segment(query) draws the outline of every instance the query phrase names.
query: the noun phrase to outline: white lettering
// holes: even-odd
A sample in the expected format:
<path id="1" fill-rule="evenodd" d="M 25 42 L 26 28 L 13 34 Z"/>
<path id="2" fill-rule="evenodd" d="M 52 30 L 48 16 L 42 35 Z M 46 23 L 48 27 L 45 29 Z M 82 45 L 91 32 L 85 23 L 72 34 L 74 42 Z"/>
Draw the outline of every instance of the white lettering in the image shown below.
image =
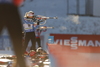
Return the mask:
<path id="1" fill-rule="evenodd" d="M 96 48 L 98 46 L 100 46 L 100 42 L 96 40 L 95 43 Z"/>
<path id="2" fill-rule="evenodd" d="M 78 42 L 78 46 L 86 46 L 86 40 L 81 41 L 83 40 L 79 40 Z"/>
<path id="3" fill-rule="evenodd" d="M 87 44 L 87 46 L 91 46 L 94 47 L 94 44 L 92 40 L 90 40 Z"/>
<path id="4" fill-rule="evenodd" d="M 59 40 L 58 38 L 54 43 L 54 44 L 58 44 Z"/>
<path id="5" fill-rule="evenodd" d="M 64 40 L 64 45 L 69 46 L 70 46 L 70 40 Z"/>
<path id="6" fill-rule="evenodd" d="M 77 37 L 71 37 L 71 49 L 78 49 L 77 44 Z"/>
<path id="7" fill-rule="evenodd" d="M 71 49 L 78 49 L 77 44 L 71 44 Z"/>
<path id="8" fill-rule="evenodd" d="M 62 43 L 62 39 L 60 39 L 60 45 L 62 45 L 63 41 Z"/>
<path id="9" fill-rule="evenodd" d="M 71 46 L 72 49 L 78 49 L 78 46 L 87 46 L 90 47 L 88 46 L 97 47 L 99 46 L 100 48 L 100 41 L 95 40 L 97 41 L 88 40 L 90 41 L 84 40 L 78 40 L 74 38 L 74 39 L 69 40 L 67 39 L 62 40 L 64 39 L 58 39 L 53 43 L 55 44 L 68 46 Z"/>

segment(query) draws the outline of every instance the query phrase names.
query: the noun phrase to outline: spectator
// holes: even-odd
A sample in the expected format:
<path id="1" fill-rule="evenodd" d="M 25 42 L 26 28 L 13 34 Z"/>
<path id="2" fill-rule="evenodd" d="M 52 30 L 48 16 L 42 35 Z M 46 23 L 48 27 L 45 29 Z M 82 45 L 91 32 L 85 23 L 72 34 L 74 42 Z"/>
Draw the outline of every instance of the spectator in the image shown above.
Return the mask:
<path id="1" fill-rule="evenodd" d="M 21 34 L 22 30 L 22 26 L 20 16 L 18 9 L 18 7 L 22 1 L 23 0 L 0 0 L 0 34 L 4 27 L 7 27 L 7 29 L 12 41 L 12 46 L 13 44 L 15 54 L 17 57 L 17 63 L 19 66 L 20 67 L 26 67 L 24 59 L 25 58 L 21 55 L 23 54 L 22 51 L 22 32 Z"/>

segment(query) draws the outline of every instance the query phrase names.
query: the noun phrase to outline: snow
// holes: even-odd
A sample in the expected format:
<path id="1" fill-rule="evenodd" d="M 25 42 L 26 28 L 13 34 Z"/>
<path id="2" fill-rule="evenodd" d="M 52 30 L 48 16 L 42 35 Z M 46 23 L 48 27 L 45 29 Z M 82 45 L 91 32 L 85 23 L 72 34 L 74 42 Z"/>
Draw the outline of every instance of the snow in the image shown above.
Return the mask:
<path id="1" fill-rule="evenodd" d="M 20 12 L 21 12 L 21 16 L 23 17 L 25 13 L 26 12 L 31 10 L 37 15 L 41 15 L 49 17 L 53 17 L 56 16 L 59 18 L 57 19 L 49 19 L 47 20 L 47 24 L 44 25 L 48 26 L 52 26 L 55 28 L 53 29 L 49 29 L 44 33 L 42 34 L 52 33 L 67 34 L 94 34 L 98 35 L 100 34 L 99 29 L 100 29 L 99 24 L 100 26 L 100 21 L 99 17 L 95 17 L 83 16 L 67 15 L 67 0 L 44 0 L 38 1 L 40 0 L 34 0 L 31 2 L 28 0 L 26 0 L 26 3 L 25 1 L 24 6 L 19 8 Z M 74 11 L 75 13 L 75 9 L 72 9 L 75 7 L 75 3 L 74 1 L 76 0 L 70 0 L 68 1 L 74 5 L 70 6 L 71 7 L 73 8 L 69 10 L 71 11 Z M 84 13 L 85 10 L 84 10 L 83 6 L 84 8 L 84 4 L 85 0 L 80 0 L 80 3 L 82 3 L 81 8 L 83 8 L 83 9 L 80 10 L 81 13 Z"/>
<path id="2" fill-rule="evenodd" d="M 53 17 L 57 16 L 59 18 L 57 19 L 48 19 L 46 24 L 45 25 L 45 26 L 54 27 L 54 29 L 49 29 L 45 32 L 42 33 L 42 35 L 48 34 L 50 33 L 65 34 L 87 34 L 100 35 L 100 18 L 98 17 L 83 16 L 67 15 L 67 0 L 33 0 L 31 3 L 30 0 L 26 0 L 23 4 L 25 5 L 23 7 L 19 7 L 19 11 L 21 12 L 20 15 L 21 13 L 21 18 L 23 18 L 24 14 L 29 11 L 31 10 L 32 11 L 36 14 L 34 15 L 41 15 L 49 17 Z M 75 0 L 69 0 L 70 2 L 71 4 L 72 2 L 72 6 L 70 6 L 70 12 L 72 13 L 76 13 L 75 10 L 76 10 L 75 8 L 76 4 Z M 80 13 L 83 14 L 85 13 L 85 8 L 84 10 L 85 5 L 84 4 L 85 0 L 80 0 L 81 4 L 81 5 L 80 9 L 81 7 Z M 7 53 L 11 54 L 13 52 L 9 51 L 5 50 L 7 51 L 0 51 L 0 53 Z M 3 30 L 2 36 L 3 35 L 8 35 L 7 30 Z"/>
<path id="3" fill-rule="evenodd" d="M 71 15 L 67 15 L 67 0 L 33 0 L 31 3 L 30 0 L 26 0 L 23 4 L 25 5 L 21 7 L 19 7 L 20 15 L 21 13 L 21 18 L 23 18 L 23 17 L 26 12 L 31 10 L 32 11 L 36 14 L 34 15 L 41 15 L 49 17 L 53 17 L 57 16 L 59 18 L 57 19 L 48 19 L 46 24 L 43 26 L 54 27 L 54 29 L 49 29 L 45 32 L 42 33 L 42 35 L 48 34 L 50 33 L 65 34 L 87 34 L 100 35 L 100 30 L 99 32 L 100 26 L 100 18 L 98 17 L 83 16 Z M 70 7 L 70 11 L 74 13 L 75 11 L 75 9 L 74 9 L 76 5 L 75 4 L 75 0 L 69 0 L 72 5 Z M 80 9 L 81 7 L 80 13 L 83 14 L 84 14 L 84 10 L 85 12 L 84 7 L 85 5 L 84 4 L 85 0 L 80 0 L 81 5 Z M 3 29 L 2 35 L 10 35 L 7 32 L 6 27 L 4 31 Z M 8 45 L 3 45 L 6 46 L 8 47 Z"/>
<path id="4" fill-rule="evenodd" d="M 48 19 L 46 24 L 45 25 L 45 26 L 54 27 L 54 29 L 49 29 L 44 33 L 42 34 L 52 33 L 67 34 L 94 34 L 99 35 L 100 33 L 99 28 L 100 30 L 100 21 L 99 17 L 82 16 L 68 15 L 67 14 L 67 0 L 34 0 L 31 2 L 30 0 L 26 0 L 23 4 L 25 5 L 23 7 L 19 7 L 19 9 L 22 19 L 23 17 L 26 12 L 31 10 L 32 11 L 36 14 L 34 15 L 41 15 L 49 17 L 53 17 L 57 16 L 59 18 L 57 19 Z M 70 6 L 70 12 L 73 12 L 74 14 L 76 5 L 75 1 L 77 0 L 69 0 L 69 3 L 73 3 Z M 85 3 L 84 5 L 85 0 L 80 0 L 81 5 L 80 9 L 81 7 L 80 13 L 83 14 L 84 14 L 85 9 L 84 11 Z M 8 33 L 4 31 L 3 35 L 8 35 L 5 33 Z"/>

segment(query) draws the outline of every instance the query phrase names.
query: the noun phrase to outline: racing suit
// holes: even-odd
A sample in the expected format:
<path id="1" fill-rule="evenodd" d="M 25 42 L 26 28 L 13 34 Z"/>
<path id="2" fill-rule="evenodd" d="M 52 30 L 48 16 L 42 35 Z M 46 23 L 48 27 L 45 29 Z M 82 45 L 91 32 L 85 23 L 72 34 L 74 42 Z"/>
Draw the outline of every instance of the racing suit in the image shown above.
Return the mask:
<path id="1" fill-rule="evenodd" d="M 38 26 L 34 27 L 34 23 L 32 19 L 28 20 L 30 19 L 24 18 L 23 25 L 24 30 L 25 34 L 25 38 L 23 39 L 25 39 L 23 51 L 25 52 L 29 42 L 31 39 L 32 45 L 30 50 L 36 50 L 36 46 L 35 43 L 36 39 L 35 34 L 35 30 L 37 27 Z"/>
<path id="2" fill-rule="evenodd" d="M 38 47 L 41 47 L 41 40 L 40 36 L 42 32 L 46 32 L 47 29 L 40 29 L 36 29 L 35 32 L 36 38 L 36 42 L 38 45 Z M 39 25 L 38 25 L 38 28 L 41 26 Z"/>

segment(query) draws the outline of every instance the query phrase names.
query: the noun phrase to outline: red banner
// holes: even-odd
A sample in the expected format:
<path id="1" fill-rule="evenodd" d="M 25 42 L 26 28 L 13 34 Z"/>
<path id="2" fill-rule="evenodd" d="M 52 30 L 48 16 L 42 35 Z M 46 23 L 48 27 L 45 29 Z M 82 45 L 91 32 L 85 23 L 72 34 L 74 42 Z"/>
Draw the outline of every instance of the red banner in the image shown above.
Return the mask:
<path id="1" fill-rule="evenodd" d="M 49 35 L 54 37 L 52 45 L 49 41 L 48 44 L 48 46 L 49 52 L 53 55 L 56 60 L 57 65 L 55 66 L 60 67 L 99 67 L 100 65 L 100 35 L 76 35 L 60 34 L 51 34 Z M 52 40 L 50 39 L 49 39 L 47 40 Z"/>

